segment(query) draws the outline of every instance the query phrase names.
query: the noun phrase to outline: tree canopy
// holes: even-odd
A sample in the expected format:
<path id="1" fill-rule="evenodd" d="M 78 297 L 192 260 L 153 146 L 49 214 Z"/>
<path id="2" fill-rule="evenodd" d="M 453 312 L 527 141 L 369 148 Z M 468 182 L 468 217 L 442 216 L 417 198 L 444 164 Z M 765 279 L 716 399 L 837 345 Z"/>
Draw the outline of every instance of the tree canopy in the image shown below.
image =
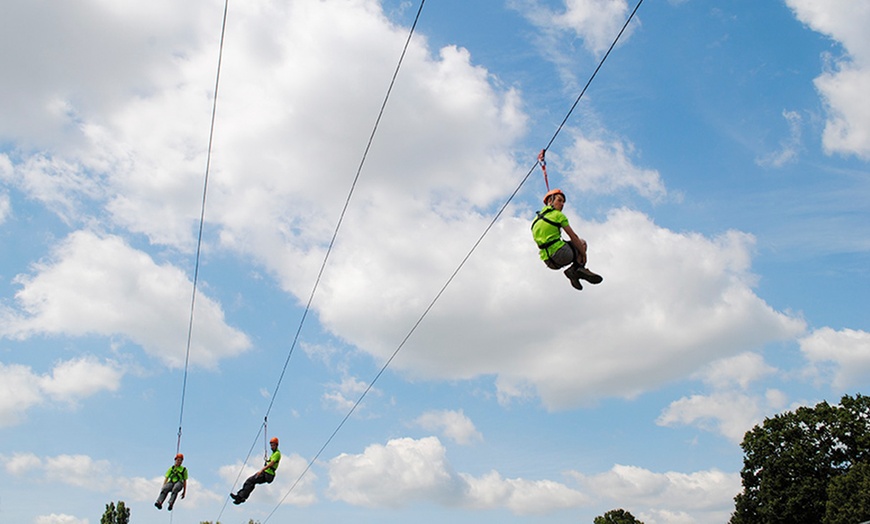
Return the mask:
<path id="1" fill-rule="evenodd" d="M 736 506 L 730 524 L 814 524 L 855 523 L 870 519 L 866 509 L 869 484 L 867 466 L 870 461 L 870 398 L 859 394 L 854 397 L 844 396 L 839 405 L 832 406 L 823 401 L 814 407 L 804 407 L 769 418 L 746 433 L 741 446 L 745 454 L 741 475 L 743 491 L 735 497 Z"/>
<path id="2" fill-rule="evenodd" d="M 603 516 L 599 516 L 594 519 L 593 524 L 644 524 L 643 522 L 637 519 L 629 512 L 621 508 L 606 512 Z"/>
<path id="3" fill-rule="evenodd" d="M 113 501 L 106 505 L 106 509 L 100 521 L 100 524 L 129 524 L 130 520 L 130 508 L 127 507 L 123 501 L 119 501 L 116 506 Z"/>

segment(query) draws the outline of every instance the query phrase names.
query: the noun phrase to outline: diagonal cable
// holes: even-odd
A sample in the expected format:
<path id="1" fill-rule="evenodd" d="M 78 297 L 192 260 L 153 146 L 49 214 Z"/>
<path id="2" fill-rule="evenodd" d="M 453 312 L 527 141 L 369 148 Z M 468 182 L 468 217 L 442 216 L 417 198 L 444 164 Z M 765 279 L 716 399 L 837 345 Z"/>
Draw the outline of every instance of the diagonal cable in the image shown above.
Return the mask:
<path id="1" fill-rule="evenodd" d="M 411 328 L 356 401 L 306 466 L 276 506 L 263 522 L 265 524 L 301 481 L 359 406 L 367 395 L 426 317 L 496 223 L 527 181 L 537 166 L 537 161 L 529 170 L 492 219 L 450 276 L 431 301 Z M 580 94 L 575 101 L 548 143 L 548 148 L 555 140 L 576 107 L 582 97 L 642 4 L 643 0 L 639 0 L 636 6 L 629 16 L 608 50 L 602 58 Z"/>

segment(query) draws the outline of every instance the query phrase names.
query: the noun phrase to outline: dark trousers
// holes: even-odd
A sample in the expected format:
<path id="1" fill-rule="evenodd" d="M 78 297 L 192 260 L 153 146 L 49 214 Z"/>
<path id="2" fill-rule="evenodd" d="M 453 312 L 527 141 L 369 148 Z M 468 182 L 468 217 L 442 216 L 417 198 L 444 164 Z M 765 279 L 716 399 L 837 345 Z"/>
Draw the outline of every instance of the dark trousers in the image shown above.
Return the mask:
<path id="1" fill-rule="evenodd" d="M 237 492 L 237 498 L 243 501 L 247 499 L 257 484 L 271 483 L 274 479 L 274 475 L 265 472 L 261 473 L 258 473 L 246 479 L 242 488 Z"/>

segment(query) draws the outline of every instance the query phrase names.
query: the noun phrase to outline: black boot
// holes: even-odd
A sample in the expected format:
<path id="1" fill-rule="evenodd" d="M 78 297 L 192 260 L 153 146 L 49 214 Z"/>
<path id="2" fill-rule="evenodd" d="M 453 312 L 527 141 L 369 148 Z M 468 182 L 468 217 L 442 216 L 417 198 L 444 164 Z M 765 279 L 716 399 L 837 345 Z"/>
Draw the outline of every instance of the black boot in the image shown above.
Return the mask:
<path id="1" fill-rule="evenodd" d="M 582 284 L 579 279 L 579 275 L 574 266 L 572 266 L 564 271 L 565 276 L 570 280 L 572 287 L 578 290 L 583 290 Z"/>
<path id="2" fill-rule="evenodd" d="M 593 284 L 598 284 L 603 281 L 603 277 L 589 270 L 583 266 L 576 265 L 578 266 L 571 266 L 575 269 L 575 273 L 578 278 L 585 280 Z"/>

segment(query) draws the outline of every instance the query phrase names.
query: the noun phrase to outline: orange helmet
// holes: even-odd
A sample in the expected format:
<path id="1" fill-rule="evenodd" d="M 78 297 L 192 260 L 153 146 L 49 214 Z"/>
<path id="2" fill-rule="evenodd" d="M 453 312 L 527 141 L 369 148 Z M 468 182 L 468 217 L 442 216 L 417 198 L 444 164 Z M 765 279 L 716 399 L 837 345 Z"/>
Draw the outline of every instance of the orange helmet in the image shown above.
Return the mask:
<path id="1" fill-rule="evenodd" d="M 270 439 L 270 444 L 273 443 L 277 445 L 279 442 L 278 438 L 276 437 L 274 437 Z"/>
<path id="2" fill-rule="evenodd" d="M 178 453 L 175 457 L 175 459 L 184 459 L 184 455 L 180 453 Z"/>
<path id="3" fill-rule="evenodd" d="M 557 195 L 562 195 L 563 199 L 567 200 L 564 193 L 563 194 L 562 190 L 557 188 L 549 191 L 546 193 L 543 200 L 544 204 L 547 204 L 549 199 L 553 196 L 559 194 Z"/>

